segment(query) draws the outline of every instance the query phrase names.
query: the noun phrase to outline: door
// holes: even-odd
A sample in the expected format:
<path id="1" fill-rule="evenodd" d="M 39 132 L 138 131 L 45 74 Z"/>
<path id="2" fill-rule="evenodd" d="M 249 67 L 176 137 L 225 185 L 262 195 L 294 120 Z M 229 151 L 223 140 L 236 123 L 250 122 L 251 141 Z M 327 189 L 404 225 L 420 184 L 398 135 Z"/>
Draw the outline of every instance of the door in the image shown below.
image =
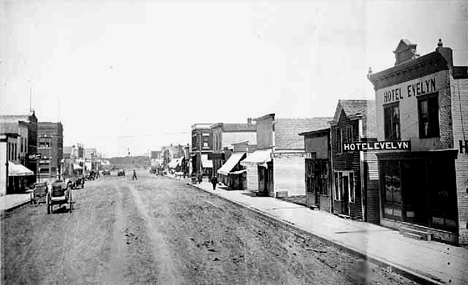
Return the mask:
<path id="1" fill-rule="evenodd" d="M 403 206 L 404 211 L 403 216 L 404 221 L 425 226 L 429 226 L 428 203 L 428 197 L 426 173 L 426 166 L 423 160 L 401 161 L 401 172 L 402 180 L 404 205 Z"/>
<path id="2" fill-rule="evenodd" d="M 313 189 L 315 196 L 315 205 L 320 205 L 320 201 L 321 183 L 321 178 L 320 180 L 321 174 L 321 168 L 319 162 L 315 162 L 313 169 L 313 179 L 314 189 Z"/>

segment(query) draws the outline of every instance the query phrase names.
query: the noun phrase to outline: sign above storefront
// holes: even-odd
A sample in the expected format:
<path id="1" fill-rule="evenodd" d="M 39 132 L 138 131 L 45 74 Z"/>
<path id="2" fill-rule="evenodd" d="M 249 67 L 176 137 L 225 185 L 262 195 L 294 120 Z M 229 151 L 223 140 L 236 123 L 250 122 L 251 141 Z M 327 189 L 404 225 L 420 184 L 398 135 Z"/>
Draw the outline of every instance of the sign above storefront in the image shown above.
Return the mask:
<path id="1" fill-rule="evenodd" d="M 35 154 L 32 154 L 28 156 L 29 160 L 37 160 L 41 158 L 41 154 L 39 153 Z"/>
<path id="2" fill-rule="evenodd" d="M 208 160 L 224 160 L 225 158 L 225 154 L 223 153 L 208 153 Z"/>
<path id="3" fill-rule="evenodd" d="M 436 84 L 436 78 L 435 77 L 431 78 L 422 80 L 421 78 L 420 82 L 413 82 L 405 84 L 401 84 L 392 88 L 383 91 L 383 103 L 389 103 L 398 101 L 415 96 L 425 95 L 428 94 L 433 93 L 437 91 Z"/>
<path id="4" fill-rule="evenodd" d="M 466 140 L 465 139 L 464 144 L 462 140 L 459 140 L 459 151 L 461 154 L 465 153 L 465 155 L 468 155 L 468 140 Z"/>
<path id="5" fill-rule="evenodd" d="M 376 151 L 399 150 L 410 150 L 410 141 L 378 141 L 376 142 L 361 142 L 343 143 L 343 151 Z"/>

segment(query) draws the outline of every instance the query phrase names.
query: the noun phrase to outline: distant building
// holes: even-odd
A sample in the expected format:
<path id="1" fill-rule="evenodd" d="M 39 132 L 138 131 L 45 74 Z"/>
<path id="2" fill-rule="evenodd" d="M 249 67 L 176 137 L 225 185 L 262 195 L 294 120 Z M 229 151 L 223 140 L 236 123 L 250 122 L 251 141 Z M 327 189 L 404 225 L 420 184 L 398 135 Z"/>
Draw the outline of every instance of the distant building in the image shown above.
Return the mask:
<path id="1" fill-rule="evenodd" d="M 243 159 L 238 163 L 245 172 L 240 177 L 236 177 L 241 179 L 243 184 L 243 190 L 258 191 L 258 168 L 256 164 L 250 164 L 242 165 L 241 163 Z M 255 152 L 257 148 L 257 144 L 252 144 L 247 141 L 242 142 L 233 143 L 233 153 L 237 153 L 242 152 L 246 153 L 246 157 L 250 156 L 251 154 Z"/>
<path id="2" fill-rule="evenodd" d="M 269 114 L 256 119 L 257 150 L 241 162 L 241 165 L 250 166 L 256 166 L 258 174 L 258 189 L 259 195 L 277 196 L 278 195 L 290 195 L 288 196 L 303 195 L 306 193 L 304 184 L 305 178 L 304 170 L 305 164 L 304 160 L 305 156 L 304 143 L 303 137 L 299 136 L 299 133 L 313 129 L 318 129 L 327 127 L 331 118 L 276 118 L 274 114 Z"/>
<path id="3" fill-rule="evenodd" d="M 0 135 L 0 196 L 24 191 L 28 182 L 27 177 L 34 176 L 34 173 L 23 165 L 19 163 L 18 154 L 18 141 L 19 135 L 16 133 L 5 133 Z"/>
<path id="4" fill-rule="evenodd" d="M 192 147 L 191 151 L 192 173 L 195 173 L 207 176 L 211 176 L 213 172 L 213 165 L 212 161 L 208 159 L 208 154 L 213 153 L 213 134 L 211 128 L 211 124 L 202 124 L 198 123 L 193 125 L 191 130 L 192 140 L 191 147 Z"/>
<path id="5" fill-rule="evenodd" d="M 209 154 L 208 159 L 213 161 L 213 174 L 218 176 L 218 171 L 229 158 L 233 150 L 233 144 L 240 142 L 247 141 L 252 144 L 256 144 L 256 128 L 254 123 L 253 125 L 250 119 L 247 123 L 218 123 L 211 126 L 213 137 L 213 152 Z"/>
<path id="6" fill-rule="evenodd" d="M 416 54 L 416 45 L 402 39 L 394 52 L 396 60 L 395 66 L 374 74 L 370 71 L 368 78 L 373 83 L 375 90 L 377 122 L 377 139 L 393 147 L 383 148 L 377 153 L 379 166 L 380 182 L 381 224 L 388 227 L 400 229 L 403 234 L 425 237 L 429 235 L 434 239 L 462 245 L 468 244 L 468 103 L 468 66 L 457 66 L 453 59 L 452 48 L 444 47 L 440 40 L 434 52 L 421 56 Z"/>
<path id="7" fill-rule="evenodd" d="M 38 150 L 41 155 L 39 163 L 39 174 L 41 179 L 47 179 L 54 178 L 62 172 L 61 168 L 63 156 L 63 125 L 59 122 L 38 122 Z"/>
<path id="8" fill-rule="evenodd" d="M 36 157 L 37 151 L 38 121 L 34 111 L 27 115 L 0 115 L 0 132 L 3 133 L 17 134 L 17 141 L 18 149 L 17 153 L 20 157 L 17 157 L 19 163 L 20 163 L 30 170 L 33 171 L 34 175 L 27 177 L 26 180 L 28 184 L 34 183 L 36 181 L 37 169 L 37 162 Z"/>

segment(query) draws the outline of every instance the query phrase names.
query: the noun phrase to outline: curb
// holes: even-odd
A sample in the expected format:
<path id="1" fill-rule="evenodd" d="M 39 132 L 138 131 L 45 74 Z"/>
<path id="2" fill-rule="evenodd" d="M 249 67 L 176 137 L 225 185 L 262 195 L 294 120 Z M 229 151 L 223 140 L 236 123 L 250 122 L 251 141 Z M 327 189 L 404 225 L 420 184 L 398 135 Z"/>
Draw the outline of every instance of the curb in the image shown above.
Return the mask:
<path id="1" fill-rule="evenodd" d="M 307 236 L 311 236 L 318 239 L 328 245 L 334 246 L 360 258 L 367 260 L 367 261 L 380 267 L 389 269 L 389 270 L 420 284 L 442 285 L 447 283 L 435 277 L 426 276 L 409 269 L 382 259 L 377 257 L 370 256 L 364 252 L 350 247 L 341 243 L 322 236 L 320 236 L 305 229 L 295 224 L 285 220 L 280 219 L 265 212 L 260 210 L 229 199 L 206 190 L 188 182 L 187 185 L 204 192 L 217 197 L 254 212 L 266 218 L 279 223 L 285 228 L 292 228 L 300 234 Z"/>
<path id="2" fill-rule="evenodd" d="M 20 207 L 21 206 L 22 206 L 31 202 L 31 199 L 26 200 L 28 201 L 22 201 L 15 204 L 11 207 L 7 209 L 2 209 L 0 210 L 0 214 L 2 214 L 6 212 L 8 212 Z"/>

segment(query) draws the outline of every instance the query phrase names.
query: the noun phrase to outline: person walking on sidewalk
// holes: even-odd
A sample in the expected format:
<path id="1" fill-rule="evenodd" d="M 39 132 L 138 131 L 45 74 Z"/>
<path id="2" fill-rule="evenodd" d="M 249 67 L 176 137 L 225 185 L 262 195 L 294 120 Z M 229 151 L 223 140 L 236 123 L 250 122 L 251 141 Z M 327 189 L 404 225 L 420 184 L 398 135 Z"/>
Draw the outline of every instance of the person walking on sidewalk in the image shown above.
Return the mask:
<path id="1" fill-rule="evenodd" d="M 136 171 L 134 168 L 133 173 L 132 180 L 138 180 L 136 173 Z"/>
<path id="2" fill-rule="evenodd" d="M 216 186 L 218 182 L 218 180 L 216 176 L 213 176 L 210 181 L 211 182 L 213 186 L 213 190 L 216 190 Z"/>

